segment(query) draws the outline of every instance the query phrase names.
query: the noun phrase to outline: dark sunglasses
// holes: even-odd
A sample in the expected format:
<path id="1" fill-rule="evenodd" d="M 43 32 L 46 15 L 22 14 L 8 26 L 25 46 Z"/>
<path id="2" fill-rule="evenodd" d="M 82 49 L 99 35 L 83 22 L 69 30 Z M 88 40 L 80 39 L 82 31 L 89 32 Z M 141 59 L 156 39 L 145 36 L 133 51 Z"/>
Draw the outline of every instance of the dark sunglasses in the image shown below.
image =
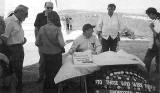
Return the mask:
<path id="1" fill-rule="evenodd" d="M 52 11 L 53 7 L 47 7 L 48 11 L 50 8 Z"/>

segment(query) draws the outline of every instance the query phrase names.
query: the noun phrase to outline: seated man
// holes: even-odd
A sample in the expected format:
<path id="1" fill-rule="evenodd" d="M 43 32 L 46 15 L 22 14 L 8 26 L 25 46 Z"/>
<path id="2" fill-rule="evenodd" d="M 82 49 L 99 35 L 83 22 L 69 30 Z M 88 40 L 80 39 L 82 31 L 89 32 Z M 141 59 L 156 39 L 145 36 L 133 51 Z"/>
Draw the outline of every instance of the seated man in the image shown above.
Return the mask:
<path id="1" fill-rule="evenodd" d="M 87 50 L 91 50 L 92 52 L 92 54 L 99 54 L 101 51 L 102 47 L 99 41 L 95 35 L 93 35 L 93 31 L 94 33 L 93 28 L 96 27 L 91 25 L 91 24 L 85 24 L 82 29 L 83 30 L 83 34 L 76 38 L 71 47 L 68 53 L 69 54 L 73 54 L 75 52 L 83 52 Z M 81 91 L 84 91 L 84 82 L 85 84 L 84 80 L 86 80 L 83 78 L 86 78 L 82 76 L 83 77 L 77 79 L 81 79 L 79 80 L 81 81 L 77 83 L 80 83 L 81 89 Z M 87 78 L 87 83 L 89 83 L 88 81 L 90 80 L 88 79 Z M 78 80 L 76 80 L 78 81 L 80 81 Z"/>
<path id="2" fill-rule="evenodd" d="M 87 50 L 91 50 L 93 54 L 99 54 L 101 51 L 102 47 L 99 41 L 95 35 L 93 35 L 93 31 L 94 33 L 93 28 L 96 27 L 91 25 L 91 24 L 85 24 L 82 29 L 83 30 L 83 34 L 76 38 L 71 47 L 68 53 L 71 54 L 75 52 L 83 52 Z"/>

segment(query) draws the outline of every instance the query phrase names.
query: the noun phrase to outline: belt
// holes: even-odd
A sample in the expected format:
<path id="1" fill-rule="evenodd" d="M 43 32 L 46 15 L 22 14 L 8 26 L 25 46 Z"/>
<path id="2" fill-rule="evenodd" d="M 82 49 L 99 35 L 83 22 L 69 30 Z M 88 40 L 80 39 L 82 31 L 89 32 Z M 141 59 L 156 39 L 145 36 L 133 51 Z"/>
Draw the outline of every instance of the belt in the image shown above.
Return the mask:
<path id="1" fill-rule="evenodd" d="M 22 44 L 20 43 L 16 44 L 14 44 L 8 45 L 12 47 L 13 46 L 22 46 Z"/>

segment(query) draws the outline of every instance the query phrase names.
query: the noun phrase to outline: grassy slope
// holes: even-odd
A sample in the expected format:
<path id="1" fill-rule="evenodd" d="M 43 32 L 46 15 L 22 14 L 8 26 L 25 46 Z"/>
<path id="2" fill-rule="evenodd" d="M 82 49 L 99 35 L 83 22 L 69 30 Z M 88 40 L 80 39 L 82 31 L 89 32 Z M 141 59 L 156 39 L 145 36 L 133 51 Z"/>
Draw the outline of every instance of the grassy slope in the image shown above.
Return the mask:
<path id="1" fill-rule="evenodd" d="M 74 19 L 73 25 L 73 29 L 81 29 L 84 24 L 89 23 L 93 25 L 97 25 L 96 24 L 101 14 L 102 14 L 104 13 L 96 12 L 85 11 L 75 10 L 62 10 L 64 11 L 59 11 L 59 13 L 62 19 L 67 15 L 68 16 L 72 17 L 73 21 Z M 135 19 L 124 17 L 123 18 L 123 19 L 125 26 L 133 32 L 134 32 L 135 36 L 138 37 L 142 37 L 140 38 L 145 37 L 143 38 L 148 37 L 149 37 L 151 32 L 149 26 L 149 21 L 147 21 L 139 19 Z M 123 16 L 123 15 L 127 15 L 132 16 L 132 14 L 124 14 L 118 13 Z M 143 15 L 138 15 L 141 16 Z"/>

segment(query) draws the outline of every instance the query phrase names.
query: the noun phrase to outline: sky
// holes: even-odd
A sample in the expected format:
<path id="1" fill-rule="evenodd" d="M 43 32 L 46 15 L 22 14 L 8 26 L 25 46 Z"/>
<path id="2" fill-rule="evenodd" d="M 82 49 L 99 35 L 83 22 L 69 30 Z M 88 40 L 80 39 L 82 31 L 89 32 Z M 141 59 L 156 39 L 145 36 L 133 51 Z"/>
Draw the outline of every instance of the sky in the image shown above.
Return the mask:
<path id="1" fill-rule="evenodd" d="M 160 13 L 160 0 L 57 0 L 58 4 L 58 8 L 54 8 L 56 11 L 70 9 L 74 9 L 83 10 L 92 11 L 107 12 L 107 8 L 108 4 L 113 3 L 116 5 L 116 9 L 115 12 L 129 13 L 134 14 L 145 14 L 145 10 L 149 7 L 155 7 Z M 7 13 L 14 10 L 13 9 L 20 4 L 21 4 L 25 5 L 29 7 L 29 14 L 34 15 L 34 18 L 36 14 L 44 10 L 44 3 L 48 1 L 53 1 L 51 2 L 55 3 L 55 0 L 5 0 L 6 4 L 5 2 L 6 7 L 7 7 L 5 11 L 5 15 L 9 14 Z"/>
<path id="2" fill-rule="evenodd" d="M 149 7 L 155 7 L 159 12 L 160 10 L 160 0 L 57 0 L 58 2 L 58 10 L 73 9 L 77 9 L 90 11 L 94 11 L 107 12 L 107 8 L 108 4 L 113 3 L 117 6 L 116 11 L 119 12 L 128 13 L 141 14 L 145 14 L 145 10 Z"/>

